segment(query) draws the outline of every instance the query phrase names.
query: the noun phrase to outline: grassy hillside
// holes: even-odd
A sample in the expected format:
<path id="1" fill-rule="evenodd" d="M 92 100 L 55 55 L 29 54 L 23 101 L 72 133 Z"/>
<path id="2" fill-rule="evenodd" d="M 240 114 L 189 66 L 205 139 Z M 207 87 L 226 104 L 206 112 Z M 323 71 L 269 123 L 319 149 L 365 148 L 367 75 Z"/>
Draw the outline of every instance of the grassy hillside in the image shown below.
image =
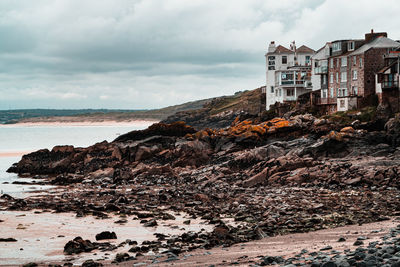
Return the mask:
<path id="1" fill-rule="evenodd" d="M 183 104 L 171 106 L 159 109 L 149 110 L 113 110 L 101 109 L 95 110 L 91 109 L 73 110 L 32 109 L 22 110 L 8 110 L 0 111 L 0 124 L 6 124 L 22 122 L 69 122 L 90 121 L 94 122 L 105 121 L 118 121 L 143 120 L 164 120 L 176 114 L 182 114 L 186 112 L 201 113 L 203 117 L 212 116 L 229 111 L 235 112 L 243 111 L 247 113 L 256 114 L 263 108 L 260 88 L 253 90 L 238 92 L 233 95 L 188 102 Z M 203 114 L 203 110 L 208 112 Z"/>

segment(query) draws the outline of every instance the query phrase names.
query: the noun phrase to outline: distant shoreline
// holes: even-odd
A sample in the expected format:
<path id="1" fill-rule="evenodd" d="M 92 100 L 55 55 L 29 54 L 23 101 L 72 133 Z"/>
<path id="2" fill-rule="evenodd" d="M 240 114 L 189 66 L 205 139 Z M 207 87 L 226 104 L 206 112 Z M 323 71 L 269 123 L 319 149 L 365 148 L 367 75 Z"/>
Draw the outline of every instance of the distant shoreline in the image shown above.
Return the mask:
<path id="1" fill-rule="evenodd" d="M 118 120 L 82 120 L 82 118 L 76 118 L 68 117 L 68 119 L 61 117 L 57 117 L 57 119 L 45 119 L 41 118 L 40 120 L 24 120 L 11 124 L 0 124 L 0 127 L 19 127 L 24 126 L 24 127 L 47 126 L 94 126 L 92 127 L 99 126 L 119 126 L 142 125 L 143 127 L 147 127 L 154 123 L 160 122 L 157 120 L 146 119 Z"/>

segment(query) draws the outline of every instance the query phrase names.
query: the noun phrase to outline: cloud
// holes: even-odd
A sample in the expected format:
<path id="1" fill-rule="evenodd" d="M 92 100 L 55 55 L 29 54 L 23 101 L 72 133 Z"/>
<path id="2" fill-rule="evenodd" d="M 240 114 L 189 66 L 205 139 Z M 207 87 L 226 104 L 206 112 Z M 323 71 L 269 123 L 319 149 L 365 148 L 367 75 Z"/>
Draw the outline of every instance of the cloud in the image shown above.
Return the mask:
<path id="1" fill-rule="evenodd" d="M 400 11 L 400 3 L 393 0 L 382 1 L 306 0 L 232 0 L 228 1 L 202 0 L 84 0 L 1 0 L 0 5 L 0 81 L 0 108 L 42 107 L 77 108 L 155 108 L 192 100 L 233 93 L 238 90 L 252 89 L 265 83 L 265 64 L 264 53 L 271 39 L 286 46 L 294 39 L 299 44 L 305 44 L 317 50 L 327 41 L 344 38 L 362 38 L 364 33 L 372 28 L 378 31 L 388 31 L 390 38 L 399 39 L 400 31 L 397 27 L 396 16 Z M 361 5 L 364 12 L 358 11 Z"/>

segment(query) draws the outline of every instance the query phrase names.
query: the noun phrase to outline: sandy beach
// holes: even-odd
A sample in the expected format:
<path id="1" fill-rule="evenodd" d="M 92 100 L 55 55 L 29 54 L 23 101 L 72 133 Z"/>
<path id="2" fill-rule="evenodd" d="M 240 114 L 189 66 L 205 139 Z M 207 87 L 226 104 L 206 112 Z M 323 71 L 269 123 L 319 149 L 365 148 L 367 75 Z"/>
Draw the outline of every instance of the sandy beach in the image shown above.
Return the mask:
<path id="1" fill-rule="evenodd" d="M 23 154 L 27 154 L 33 151 L 17 151 L 5 152 L 1 152 L 0 150 L 0 158 L 5 157 L 17 157 L 25 155 Z"/>

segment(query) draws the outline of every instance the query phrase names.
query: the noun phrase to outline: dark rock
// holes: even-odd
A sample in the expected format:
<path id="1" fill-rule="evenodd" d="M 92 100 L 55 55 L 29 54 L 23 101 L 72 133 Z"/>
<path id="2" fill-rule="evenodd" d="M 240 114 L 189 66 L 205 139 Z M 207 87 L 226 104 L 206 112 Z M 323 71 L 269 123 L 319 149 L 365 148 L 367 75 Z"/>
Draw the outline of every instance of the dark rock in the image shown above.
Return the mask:
<path id="1" fill-rule="evenodd" d="M 115 232 L 104 231 L 100 233 L 95 235 L 96 240 L 114 239 L 117 239 L 117 236 Z"/>
<path id="2" fill-rule="evenodd" d="M 158 225 L 156 220 L 154 219 L 151 220 L 145 223 L 144 224 L 145 227 L 154 227 Z"/>
<path id="3" fill-rule="evenodd" d="M 116 256 L 115 261 L 118 262 L 122 262 L 126 261 L 133 260 L 136 258 L 132 256 L 131 256 L 127 253 L 118 253 Z"/>
<path id="4" fill-rule="evenodd" d="M 85 267 L 98 267 L 103 266 L 103 264 L 98 262 L 96 262 L 91 259 L 89 260 L 87 260 L 80 266 Z"/>
<path id="5" fill-rule="evenodd" d="M 80 237 L 77 237 L 71 241 L 68 242 L 64 247 L 64 253 L 69 254 L 78 254 L 84 252 L 89 252 L 97 248 L 93 243 L 88 240 L 84 240 Z"/>
<path id="6" fill-rule="evenodd" d="M 0 238 L 0 242 L 16 242 L 18 241 L 14 238 Z"/>
<path id="7" fill-rule="evenodd" d="M 357 240 L 352 244 L 355 246 L 359 246 L 364 244 L 365 243 L 361 240 Z"/>

